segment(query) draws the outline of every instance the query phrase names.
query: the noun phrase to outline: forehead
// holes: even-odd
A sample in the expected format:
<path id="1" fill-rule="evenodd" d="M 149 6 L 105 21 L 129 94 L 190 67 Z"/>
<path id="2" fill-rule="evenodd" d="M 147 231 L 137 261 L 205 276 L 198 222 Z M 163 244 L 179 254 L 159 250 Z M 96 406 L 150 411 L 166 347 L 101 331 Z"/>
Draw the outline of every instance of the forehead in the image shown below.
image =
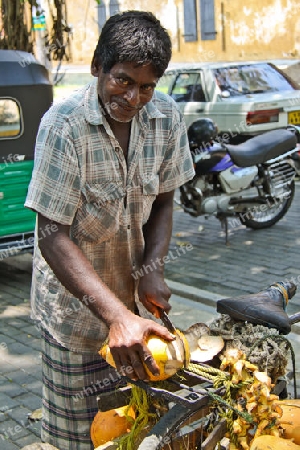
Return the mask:
<path id="1" fill-rule="evenodd" d="M 150 63 L 146 63 L 142 65 L 140 65 L 135 62 L 122 62 L 116 64 L 111 68 L 110 73 L 115 76 L 126 76 L 136 81 L 140 79 L 147 79 L 151 81 L 157 81 L 158 79 L 157 75 L 156 75 L 154 66 Z"/>

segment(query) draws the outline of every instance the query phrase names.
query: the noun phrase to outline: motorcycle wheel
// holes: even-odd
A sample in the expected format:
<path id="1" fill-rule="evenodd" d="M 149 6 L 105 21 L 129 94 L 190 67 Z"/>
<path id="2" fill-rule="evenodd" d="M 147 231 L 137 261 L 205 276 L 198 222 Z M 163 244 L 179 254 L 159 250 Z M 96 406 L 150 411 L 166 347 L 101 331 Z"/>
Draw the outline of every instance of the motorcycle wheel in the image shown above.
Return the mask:
<path id="1" fill-rule="evenodd" d="M 254 229 L 262 229 L 267 228 L 272 226 L 280 220 L 287 212 L 293 200 L 294 195 L 295 191 L 295 183 L 293 180 L 290 185 L 290 193 L 289 197 L 282 200 L 278 203 L 275 201 L 274 205 L 268 203 L 268 209 L 261 211 L 254 211 L 250 208 L 241 213 L 238 214 L 240 220 L 242 224 L 249 228 Z"/>

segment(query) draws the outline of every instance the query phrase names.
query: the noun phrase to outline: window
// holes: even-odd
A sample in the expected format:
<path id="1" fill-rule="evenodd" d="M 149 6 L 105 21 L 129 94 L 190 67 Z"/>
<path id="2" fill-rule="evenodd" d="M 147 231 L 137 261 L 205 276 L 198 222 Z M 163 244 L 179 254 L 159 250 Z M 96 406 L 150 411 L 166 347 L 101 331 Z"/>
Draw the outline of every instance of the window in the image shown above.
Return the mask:
<path id="1" fill-rule="evenodd" d="M 102 2 L 97 6 L 98 10 L 98 27 L 100 33 L 106 21 L 106 7 L 104 3 Z"/>
<path id="2" fill-rule="evenodd" d="M 184 40 L 187 42 L 197 41 L 197 17 L 196 4 L 196 0 L 184 0 Z"/>
<path id="3" fill-rule="evenodd" d="M 118 0 L 110 0 L 109 6 L 110 16 L 112 16 L 118 13 L 119 11 L 119 4 Z"/>
<path id="4" fill-rule="evenodd" d="M 201 84 L 200 75 L 197 73 L 183 73 L 185 74 L 180 74 L 177 78 L 171 94 L 171 97 L 177 102 L 202 102 L 206 101 L 204 93 Z"/>
<path id="5" fill-rule="evenodd" d="M 201 39 L 204 40 L 216 40 L 215 19 L 214 4 L 214 0 L 200 0 L 200 7 L 201 29 Z"/>
<path id="6" fill-rule="evenodd" d="M 169 94 L 170 90 L 172 87 L 174 83 L 176 75 L 174 74 L 165 73 L 159 80 L 157 84 L 156 89 L 166 94 Z"/>
<path id="7" fill-rule="evenodd" d="M 21 134 L 21 118 L 20 109 L 18 103 L 14 100 L 10 98 L 0 98 L 0 138 L 14 138 Z"/>
<path id="8" fill-rule="evenodd" d="M 274 92 L 288 90 L 293 90 L 294 88 L 282 74 L 274 68 L 268 64 L 247 64 L 243 65 L 239 65 L 221 68 L 213 70 L 214 75 L 221 92 L 225 91 L 229 92 L 230 96 L 236 96 L 248 94 L 258 94 L 268 92 Z"/>

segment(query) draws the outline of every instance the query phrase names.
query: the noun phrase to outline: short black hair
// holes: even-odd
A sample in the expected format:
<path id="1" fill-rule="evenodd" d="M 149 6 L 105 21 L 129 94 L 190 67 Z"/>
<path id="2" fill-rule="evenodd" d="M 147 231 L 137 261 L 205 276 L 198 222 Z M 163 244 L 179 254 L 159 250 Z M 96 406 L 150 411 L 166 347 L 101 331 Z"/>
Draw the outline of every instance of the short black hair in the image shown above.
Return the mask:
<path id="1" fill-rule="evenodd" d="M 122 62 L 136 62 L 137 65 L 142 65 L 150 62 L 155 69 L 156 74 L 159 79 L 162 76 L 168 65 L 172 55 L 172 46 L 170 37 L 168 33 L 157 18 L 150 12 L 131 10 L 111 16 L 104 25 L 95 50 L 92 62 L 92 67 L 98 68 L 99 64 L 105 73 L 108 73 L 115 64 Z"/>

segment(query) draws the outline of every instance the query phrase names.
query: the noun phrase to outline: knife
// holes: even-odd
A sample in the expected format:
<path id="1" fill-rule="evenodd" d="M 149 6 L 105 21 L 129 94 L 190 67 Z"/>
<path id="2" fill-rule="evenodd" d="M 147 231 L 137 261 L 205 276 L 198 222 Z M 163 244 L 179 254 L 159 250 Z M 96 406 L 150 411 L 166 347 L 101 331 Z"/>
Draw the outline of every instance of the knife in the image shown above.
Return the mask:
<path id="1" fill-rule="evenodd" d="M 175 326 L 170 319 L 167 313 L 163 310 L 162 310 L 160 314 L 160 317 L 162 321 L 165 326 L 170 332 L 174 334 L 176 332 L 176 328 Z"/>

